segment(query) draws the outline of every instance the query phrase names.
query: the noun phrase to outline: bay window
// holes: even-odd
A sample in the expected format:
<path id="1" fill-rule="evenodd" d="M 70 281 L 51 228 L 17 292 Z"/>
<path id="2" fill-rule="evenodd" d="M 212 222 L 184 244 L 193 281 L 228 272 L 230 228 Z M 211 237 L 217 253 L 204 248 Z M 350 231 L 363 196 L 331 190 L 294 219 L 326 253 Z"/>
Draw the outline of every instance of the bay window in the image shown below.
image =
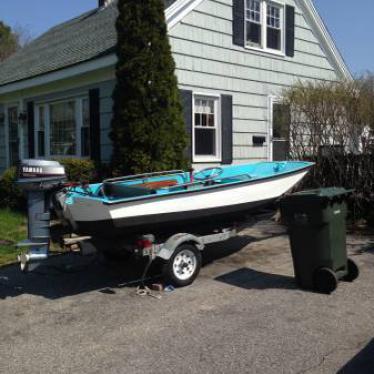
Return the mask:
<path id="1" fill-rule="evenodd" d="M 219 97 L 213 97 L 196 95 L 194 98 L 194 119 L 193 142 L 193 146 L 194 162 L 200 162 L 219 161 L 221 157 L 220 152 L 221 134 L 218 110 L 219 106 Z"/>
<path id="2" fill-rule="evenodd" d="M 284 6 L 280 3 L 267 0 L 245 0 L 245 14 L 246 46 L 249 47 L 273 52 L 284 53 L 284 17 L 285 17 Z"/>
<path id="3" fill-rule="evenodd" d="M 90 141 L 89 126 L 90 122 L 89 115 L 89 106 L 87 98 L 75 98 L 61 101 L 46 103 L 41 103 L 37 105 L 35 134 L 36 154 L 39 157 L 85 157 L 90 155 Z"/>

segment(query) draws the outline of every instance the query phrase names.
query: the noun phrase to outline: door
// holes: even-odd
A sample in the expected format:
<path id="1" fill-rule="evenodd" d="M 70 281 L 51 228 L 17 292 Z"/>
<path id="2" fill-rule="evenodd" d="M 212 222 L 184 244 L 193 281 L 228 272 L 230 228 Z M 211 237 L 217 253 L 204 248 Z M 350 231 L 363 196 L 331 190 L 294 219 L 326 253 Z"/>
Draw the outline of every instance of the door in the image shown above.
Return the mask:
<path id="1" fill-rule="evenodd" d="M 14 166 L 18 163 L 20 156 L 20 149 L 19 151 L 20 143 L 19 135 L 18 120 L 18 107 L 9 107 L 8 110 L 8 131 L 9 153 L 9 162 L 10 166 Z"/>
<path id="2" fill-rule="evenodd" d="M 289 106 L 281 103 L 273 102 L 272 105 L 272 157 L 273 161 L 280 161 L 287 160 L 289 157 L 290 143 L 289 139 L 290 135 L 290 121 L 291 119 Z"/>

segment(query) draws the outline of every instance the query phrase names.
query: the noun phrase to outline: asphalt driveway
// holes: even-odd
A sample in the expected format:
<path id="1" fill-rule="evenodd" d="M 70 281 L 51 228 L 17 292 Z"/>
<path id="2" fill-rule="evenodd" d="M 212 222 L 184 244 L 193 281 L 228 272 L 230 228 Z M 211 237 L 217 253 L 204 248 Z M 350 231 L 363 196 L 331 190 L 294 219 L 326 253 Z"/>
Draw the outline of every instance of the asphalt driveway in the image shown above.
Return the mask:
<path id="1" fill-rule="evenodd" d="M 191 286 L 166 294 L 160 299 L 136 296 L 134 286 L 126 284 L 140 275 L 143 265 L 135 261 L 119 265 L 108 264 L 96 257 L 83 258 L 73 254 L 56 258 L 33 274 L 22 275 L 16 266 L 0 269 L 0 373 L 11 373 L 237 373 L 374 373 L 374 237 L 349 236 L 349 250 L 361 267 L 361 277 L 354 283 L 341 283 L 337 291 L 329 296 L 298 290 L 294 283 L 288 240 L 281 228 L 266 220 L 247 230 L 238 238 L 209 248 L 204 257 L 205 265 L 198 280 Z"/>

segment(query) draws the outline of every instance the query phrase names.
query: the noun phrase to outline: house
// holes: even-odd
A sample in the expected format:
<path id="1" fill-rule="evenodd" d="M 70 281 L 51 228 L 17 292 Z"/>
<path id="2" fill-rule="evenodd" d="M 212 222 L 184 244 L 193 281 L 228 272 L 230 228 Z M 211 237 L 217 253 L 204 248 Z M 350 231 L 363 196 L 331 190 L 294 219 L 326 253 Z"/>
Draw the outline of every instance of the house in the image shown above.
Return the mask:
<path id="1" fill-rule="evenodd" d="M 213 164 L 223 164 L 278 159 L 285 157 L 284 137 L 278 123 L 284 111 L 279 100 L 283 90 L 299 80 L 326 80 L 351 79 L 351 75 L 333 40 L 311 0 L 165 0 L 165 13 L 184 109 L 186 127 L 191 135 L 191 160 L 198 167 Z M 99 162 L 110 162 L 112 146 L 109 136 L 112 113 L 112 93 L 115 83 L 115 49 L 116 39 L 115 22 L 117 15 L 116 0 L 100 0 L 97 8 L 76 18 L 52 28 L 25 48 L 0 65 L 0 171 L 22 158 L 90 157 Z"/>

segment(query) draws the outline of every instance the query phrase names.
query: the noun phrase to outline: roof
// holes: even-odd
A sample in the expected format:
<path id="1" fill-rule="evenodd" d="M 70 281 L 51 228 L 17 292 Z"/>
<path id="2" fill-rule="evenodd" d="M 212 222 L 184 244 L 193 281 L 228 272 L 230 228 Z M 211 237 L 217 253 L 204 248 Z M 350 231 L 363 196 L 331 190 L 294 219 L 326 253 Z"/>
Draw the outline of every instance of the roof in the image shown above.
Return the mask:
<path id="1" fill-rule="evenodd" d="M 116 0 L 107 6 L 95 9 L 69 21 L 52 28 L 5 61 L 0 66 L 0 93 L 9 92 L 20 88 L 26 80 L 31 85 L 33 79 L 68 68 L 106 56 L 112 55 L 117 41 L 115 23 L 118 14 Z M 325 50 L 341 78 L 352 79 L 351 74 L 332 38 L 313 4 L 312 0 L 295 0 L 307 18 L 314 27 Z M 199 5 L 203 0 L 164 0 L 166 12 L 166 18 L 170 29 L 191 11 Z"/>
<path id="2" fill-rule="evenodd" d="M 116 0 L 105 7 L 95 9 L 85 13 L 69 21 L 52 28 L 5 61 L 0 66 L 0 86 L 30 78 L 61 69 L 100 57 L 107 55 L 113 52 L 117 41 L 115 23 L 118 13 Z M 177 0 L 164 0 L 166 9 Z"/>

